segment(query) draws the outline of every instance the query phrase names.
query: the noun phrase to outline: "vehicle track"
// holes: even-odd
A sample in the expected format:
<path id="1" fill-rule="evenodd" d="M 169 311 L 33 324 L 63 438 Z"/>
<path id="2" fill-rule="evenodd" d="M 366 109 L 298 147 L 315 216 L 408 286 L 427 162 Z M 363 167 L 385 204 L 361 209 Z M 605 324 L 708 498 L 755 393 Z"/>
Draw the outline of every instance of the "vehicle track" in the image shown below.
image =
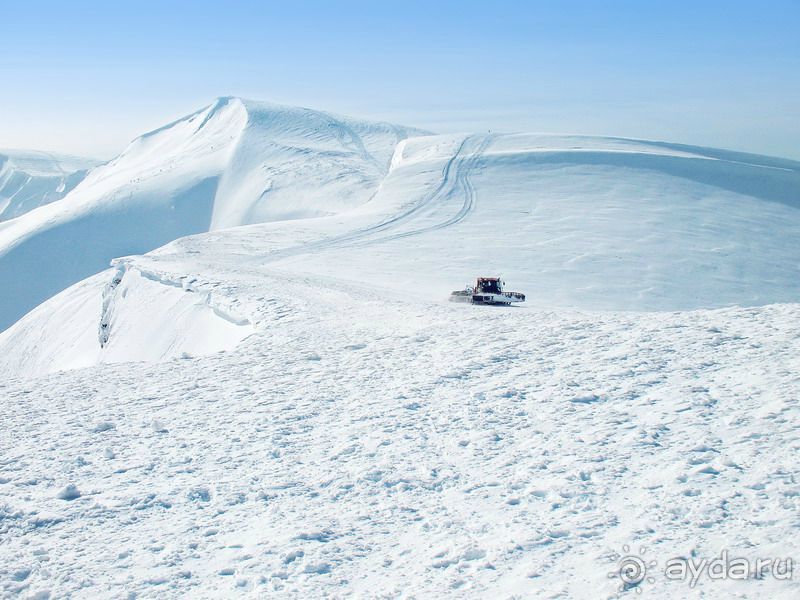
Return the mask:
<path id="1" fill-rule="evenodd" d="M 375 239 L 370 239 L 375 235 L 392 229 L 412 219 L 427 207 L 446 197 L 461 185 L 463 180 L 462 165 L 468 165 L 469 169 L 488 145 L 490 138 L 484 138 L 476 152 L 464 156 L 467 146 L 474 142 L 479 136 L 467 136 L 461 143 L 454 154 L 448 159 L 443 168 L 440 182 L 434 190 L 412 205 L 378 224 L 307 244 L 273 252 L 266 257 L 267 262 L 271 262 L 299 255 L 335 248 L 368 245 L 423 232 L 429 228 L 400 233 Z M 474 191 L 472 197 L 464 201 L 471 207 L 474 203 Z"/>
<path id="2" fill-rule="evenodd" d="M 476 192 L 468 176 L 493 140 L 490 136 L 485 136 L 475 151 L 467 156 L 460 158 L 453 169 L 454 179 L 449 190 L 444 196 L 452 194 L 461 189 L 464 197 L 462 205 L 456 215 L 440 223 L 375 239 L 371 239 L 359 245 L 367 245 L 375 243 L 381 243 L 397 239 L 409 237 L 432 231 L 443 229 L 458 223 L 465 219 L 474 210 L 476 201 Z M 444 189 L 448 182 L 444 180 L 439 189 Z M 458 158 L 459 152 L 453 158 Z"/>

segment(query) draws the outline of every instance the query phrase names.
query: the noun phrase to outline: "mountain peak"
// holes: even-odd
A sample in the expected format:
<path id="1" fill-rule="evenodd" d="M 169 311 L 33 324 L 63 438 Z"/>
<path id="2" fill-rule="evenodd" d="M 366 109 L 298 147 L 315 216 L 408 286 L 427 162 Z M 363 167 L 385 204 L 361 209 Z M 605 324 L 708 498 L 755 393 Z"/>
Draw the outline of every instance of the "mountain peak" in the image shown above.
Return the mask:
<path id="1" fill-rule="evenodd" d="M 389 170 L 390 160 L 400 140 L 421 132 L 395 125 L 341 117 L 319 111 L 223 96 L 201 109 L 136 138 L 117 158 L 93 170 L 64 199 L 22 216 L 0 229 L 0 330 L 6 327 L 36 305 L 73 283 L 106 267 L 115 256 L 146 252 L 182 236 L 241 225 L 282 220 L 334 215 L 368 202 Z M 22 280 L 15 274 L 33 261 L 43 263 L 39 278 Z"/>

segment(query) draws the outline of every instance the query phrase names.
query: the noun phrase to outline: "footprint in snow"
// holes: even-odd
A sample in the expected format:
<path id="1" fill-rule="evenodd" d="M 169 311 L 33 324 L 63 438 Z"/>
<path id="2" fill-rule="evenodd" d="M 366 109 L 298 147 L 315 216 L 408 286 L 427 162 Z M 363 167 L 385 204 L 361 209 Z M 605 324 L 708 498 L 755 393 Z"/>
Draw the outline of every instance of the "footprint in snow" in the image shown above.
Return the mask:
<path id="1" fill-rule="evenodd" d="M 333 534 L 330 530 L 323 530 L 321 531 L 302 532 L 294 539 L 308 541 L 328 542 L 332 538 Z"/>
<path id="2" fill-rule="evenodd" d="M 284 564 L 289 564 L 300 558 L 304 556 L 304 552 L 301 550 L 295 550 L 287 553 L 282 559 Z"/>
<path id="3" fill-rule="evenodd" d="M 573 397 L 569 401 L 575 404 L 589 404 L 599 402 L 604 399 L 600 396 L 595 394 L 588 394 L 590 395 L 585 395 Z"/>
<path id="4" fill-rule="evenodd" d="M 209 502 L 211 499 L 211 493 L 209 489 L 205 487 L 197 487 L 190 490 L 187 494 L 188 500 L 196 502 Z"/>
<path id="5" fill-rule="evenodd" d="M 696 473 L 702 475 L 709 475 L 715 477 L 720 474 L 720 471 L 710 465 L 705 465 L 705 466 L 696 470 Z"/>
<path id="6" fill-rule="evenodd" d="M 324 562 L 318 563 L 309 563 L 304 566 L 303 571 L 304 573 L 313 574 L 324 574 L 329 573 L 331 569 L 329 564 Z"/>
<path id="7" fill-rule="evenodd" d="M 79 498 L 82 494 L 74 484 L 69 484 L 65 487 L 57 494 L 57 498 L 64 500 L 69 501 Z"/>

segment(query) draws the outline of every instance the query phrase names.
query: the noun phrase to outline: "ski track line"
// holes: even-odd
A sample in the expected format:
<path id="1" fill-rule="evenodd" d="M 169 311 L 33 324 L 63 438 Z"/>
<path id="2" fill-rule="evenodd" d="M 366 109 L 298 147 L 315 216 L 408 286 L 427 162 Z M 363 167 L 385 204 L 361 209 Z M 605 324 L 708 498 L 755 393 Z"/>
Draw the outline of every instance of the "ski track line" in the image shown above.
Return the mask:
<path id="1" fill-rule="evenodd" d="M 360 245 L 366 245 L 374 243 L 380 243 L 413 236 L 432 231 L 443 229 L 460 222 L 469 214 L 474 211 L 476 196 L 474 187 L 469 179 L 469 174 L 492 141 L 491 136 L 486 136 L 474 153 L 465 158 L 461 159 L 459 166 L 455 171 L 455 180 L 451 188 L 451 193 L 460 187 L 464 193 L 464 201 L 457 214 L 444 222 L 410 231 L 399 233 L 374 240 L 369 240 Z"/>
<path id="2" fill-rule="evenodd" d="M 468 143 L 475 136 L 467 136 L 461 143 L 455 153 L 447 161 L 442 171 L 441 181 L 434 191 L 405 210 L 373 226 L 353 231 L 316 242 L 305 244 L 271 253 L 263 259 L 267 262 L 273 262 L 287 258 L 333 248 L 350 246 L 370 236 L 392 228 L 406 221 L 437 199 L 451 182 L 454 168 Z"/>
<path id="3" fill-rule="evenodd" d="M 382 243 L 448 227 L 461 221 L 475 209 L 475 191 L 469 179 L 468 175 L 493 140 L 490 136 L 484 136 L 473 153 L 464 155 L 467 148 L 478 136 L 471 135 L 466 137 L 460 144 L 456 151 L 447 161 L 442 170 L 441 181 L 431 193 L 427 194 L 418 202 L 390 218 L 372 227 L 353 231 L 333 238 L 274 252 L 264 257 L 264 262 L 273 262 L 287 258 L 333 248 L 360 247 Z M 426 207 L 445 199 L 460 188 L 464 191 L 464 200 L 457 214 L 443 222 L 425 227 L 371 239 L 371 235 L 393 229 L 411 219 Z M 205 286 L 197 282 L 187 287 L 183 278 L 174 279 L 162 274 L 158 275 L 153 270 L 132 265 L 126 265 L 126 270 L 133 268 L 152 281 L 177 287 L 182 287 L 188 291 L 198 291 Z M 259 319 L 251 318 L 240 318 L 224 310 L 232 322 L 241 321 L 253 323 Z M 210 302 L 210 296 L 208 304 L 216 311 L 221 309 L 216 303 Z"/>

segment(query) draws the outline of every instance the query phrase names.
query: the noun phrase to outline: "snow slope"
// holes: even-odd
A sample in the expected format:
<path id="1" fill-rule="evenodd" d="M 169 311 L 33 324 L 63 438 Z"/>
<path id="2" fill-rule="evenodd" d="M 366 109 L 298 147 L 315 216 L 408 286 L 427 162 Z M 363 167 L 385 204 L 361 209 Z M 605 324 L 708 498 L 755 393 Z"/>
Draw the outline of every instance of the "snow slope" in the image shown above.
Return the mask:
<path id="1" fill-rule="evenodd" d="M 684 310 L 798 301 L 800 293 L 800 227 L 800 168 L 790 161 L 738 155 L 714 155 L 714 151 L 618 139 L 522 135 L 486 136 L 449 135 L 412 138 L 399 143 L 390 171 L 371 200 L 334 216 L 266 223 L 183 238 L 145 256 L 125 258 L 122 272 L 195 291 L 211 306 L 257 328 L 269 328 L 270 314 L 263 318 L 264 276 L 299 273 L 347 287 L 381 289 L 386 295 L 421 298 L 432 303 L 444 302 L 449 292 L 480 274 L 502 273 L 513 287 L 527 293 L 531 307 L 594 310 Z M 48 301 L 0 336 L 0 364 L 10 372 L 33 375 L 73 366 L 125 360 L 151 360 L 229 348 L 227 343 L 194 348 L 178 341 L 183 329 L 165 319 L 164 337 L 170 329 L 177 349 L 160 355 L 135 350 L 147 348 L 147 336 L 134 334 L 118 344 L 129 349 L 123 355 L 99 347 L 94 334 L 105 317 L 99 309 L 73 314 L 78 295 L 98 305 L 104 289 L 117 272 L 112 270 Z M 119 322 L 152 318 L 152 310 L 116 295 L 113 314 Z M 105 323 L 114 338 L 115 324 Z M 127 331 L 146 331 L 129 325 Z"/>
<path id="2" fill-rule="evenodd" d="M 261 280 L 263 329 L 242 342 L 235 351 L 165 362 L 107 365 L 37 378 L 0 380 L 0 540 L 0 590 L 7 595 L 89 598 L 146 597 L 278 597 L 629 598 L 636 590 L 619 594 L 616 556 L 627 544 L 663 565 L 669 557 L 715 558 L 726 548 L 733 556 L 799 559 L 797 461 L 800 384 L 800 310 L 796 304 L 672 313 L 621 313 L 496 309 L 395 298 L 298 275 Z M 658 568 L 650 571 L 655 581 L 642 584 L 650 598 L 798 598 L 800 581 L 778 581 L 769 573 L 742 581 L 669 582 Z"/>
<path id="3" fill-rule="evenodd" d="M 710 151 L 614 139 L 513 135 L 413 139 L 404 145 L 403 153 L 372 203 L 360 211 L 373 210 L 378 226 L 366 225 L 356 234 L 313 249 L 313 262 L 301 247 L 295 257 L 276 258 L 278 267 L 364 279 L 402 291 L 429 290 L 438 297 L 482 273 L 499 273 L 527 293 L 536 306 L 615 310 L 673 310 L 792 301 L 800 299 L 800 245 L 792 242 L 800 237 L 800 163 L 751 156 L 717 157 Z"/>
<path id="4" fill-rule="evenodd" d="M 0 150 L 0 222 L 15 218 L 36 208 L 63 198 L 86 176 L 87 171 L 99 163 L 90 159 L 41 152 L 13 150 Z"/>
<path id="5" fill-rule="evenodd" d="M 452 135 L 399 138 L 390 127 L 381 133 L 385 173 L 344 132 L 335 141 L 362 171 L 340 171 L 361 190 L 350 202 L 334 180 L 330 205 L 315 162 L 298 158 L 302 177 L 273 156 L 257 170 L 255 154 L 289 151 L 306 139 L 280 117 L 281 151 L 262 139 L 196 151 L 225 154 L 218 182 L 205 233 L 180 238 L 151 252 L 120 257 L 108 268 L 50 298 L 0 335 L 0 421 L 0 593 L 36 597 L 280 597 L 628 598 L 643 590 L 651 598 L 797 598 L 800 578 L 780 579 L 780 569 L 751 570 L 745 580 L 668 581 L 663 568 L 669 558 L 715 559 L 725 550 L 733 557 L 800 560 L 797 462 L 800 385 L 800 164 L 790 161 L 664 143 L 572 136 Z M 525 306 L 504 309 L 448 303 L 448 292 L 478 275 L 499 273 L 530 298 Z M 246 173 L 266 173 L 268 198 L 289 181 L 299 200 L 286 191 L 284 220 L 221 227 L 275 216 L 268 201 L 240 208 L 256 197 Z M 619 555 L 643 549 L 650 567 L 640 586 L 624 587 L 618 575 Z M 238 103 L 231 100 L 216 110 L 238 124 Z M 299 156 L 319 156 L 315 133 Z M 374 171 L 374 187 L 356 183 Z"/>
<path id="6" fill-rule="evenodd" d="M 364 122 L 316 111 L 222 97 L 208 107 L 135 140 L 119 157 L 95 169 L 61 201 L 27 214 L 0 229 L 0 331 L 40 303 L 74 283 L 107 267 L 114 256 L 145 252 L 180 237 L 203 231 L 262 221 L 332 214 L 368 201 L 387 171 L 396 143 L 410 133 L 421 133 L 389 124 Z"/>

